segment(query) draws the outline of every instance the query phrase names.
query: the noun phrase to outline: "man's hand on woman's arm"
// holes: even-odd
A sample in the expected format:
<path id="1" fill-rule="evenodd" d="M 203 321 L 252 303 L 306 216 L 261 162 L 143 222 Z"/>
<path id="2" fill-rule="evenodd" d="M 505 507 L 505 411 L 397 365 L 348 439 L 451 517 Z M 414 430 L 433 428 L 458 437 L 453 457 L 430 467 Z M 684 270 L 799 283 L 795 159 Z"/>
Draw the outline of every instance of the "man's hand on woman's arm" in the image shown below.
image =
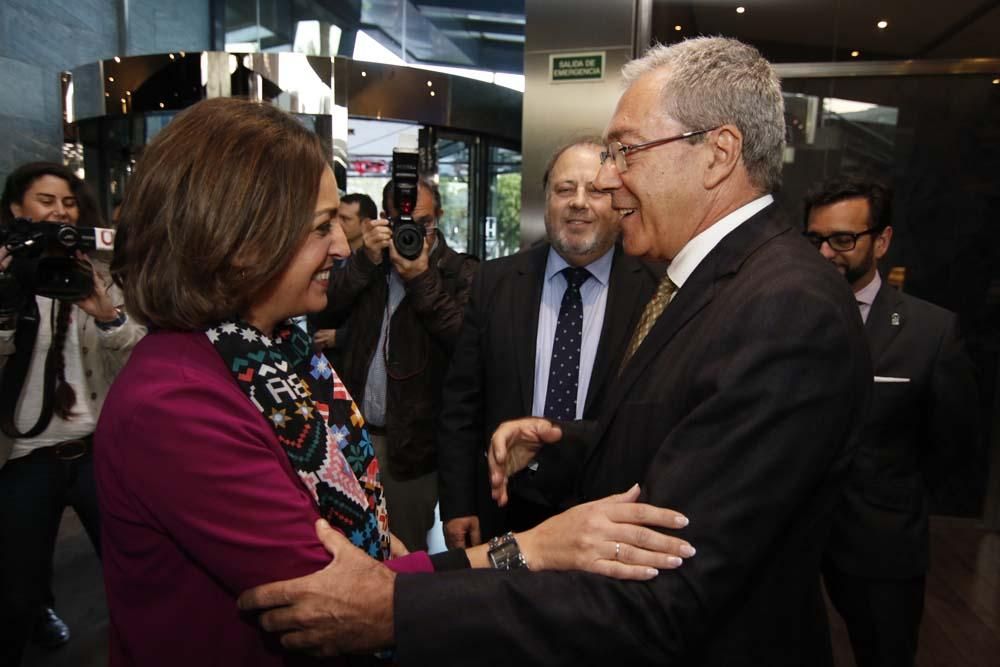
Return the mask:
<path id="1" fill-rule="evenodd" d="M 370 652 L 393 644 L 393 601 L 395 574 L 357 548 L 323 521 L 317 522 L 317 535 L 334 559 L 326 568 L 305 577 L 262 585 L 242 594 L 238 604 L 243 611 L 264 610 L 259 621 L 266 631 L 280 633 L 283 647 L 325 656 L 345 653 Z M 683 559 L 694 555 L 694 548 L 682 539 L 663 534 L 654 528 L 678 529 L 687 525 L 687 519 L 674 511 L 636 502 L 639 496 L 638 484 L 627 492 L 575 507 L 530 530 L 515 536 L 531 570 L 583 570 L 622 579 L 648 580 L 663 570 L 681 566 Z M 487 544 L 466 550 L 473 567 L 487 567 Z"/>

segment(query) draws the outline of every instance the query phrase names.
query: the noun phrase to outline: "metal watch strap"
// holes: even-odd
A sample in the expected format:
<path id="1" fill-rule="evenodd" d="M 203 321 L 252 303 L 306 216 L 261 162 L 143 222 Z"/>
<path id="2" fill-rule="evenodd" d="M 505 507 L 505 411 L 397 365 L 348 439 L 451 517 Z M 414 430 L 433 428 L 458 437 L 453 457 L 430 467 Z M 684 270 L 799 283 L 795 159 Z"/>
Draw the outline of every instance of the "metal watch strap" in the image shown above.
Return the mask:
<path id="1" fill-rule="evenodd" d="M 492 538 L 489 542 L 488 557 L 492 568 L 506 570 L 528 568 L 527 562 L 512 532 L 509 532 L 503 535 Z"/>

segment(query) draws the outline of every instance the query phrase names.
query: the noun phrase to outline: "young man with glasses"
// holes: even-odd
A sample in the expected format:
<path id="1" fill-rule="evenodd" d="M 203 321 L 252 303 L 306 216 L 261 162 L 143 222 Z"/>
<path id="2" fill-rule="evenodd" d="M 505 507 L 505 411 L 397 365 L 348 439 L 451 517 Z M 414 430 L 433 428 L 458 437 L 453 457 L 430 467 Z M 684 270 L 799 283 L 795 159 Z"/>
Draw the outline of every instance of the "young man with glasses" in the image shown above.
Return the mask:
<path id="1" fill-rule="evenodd" d="M 862 442 L 842 501 L 836 511 L 834 525 L 823 562 L 823 578 L 831 601 L 846 622 L 858 667 L 913 664 L 923 607 L 925 577 L 929 558 L 928 514 L 930 489 L 948 472 L 948 462 L 973 451 L 977 438 L 978 404 L 972 365 L 958 340 L 956 315 L 932 304 L 900 292 L 882 281 L 876 264 L 888 251 L 893 232 L 890 222 L 891 191 L 876 183 L 853 180 L 826 182 L 805 199 L 805 236 L 844 275 L 854 291 L 869 342 L 875 376 L 872 402 L 864 427 Z"/>

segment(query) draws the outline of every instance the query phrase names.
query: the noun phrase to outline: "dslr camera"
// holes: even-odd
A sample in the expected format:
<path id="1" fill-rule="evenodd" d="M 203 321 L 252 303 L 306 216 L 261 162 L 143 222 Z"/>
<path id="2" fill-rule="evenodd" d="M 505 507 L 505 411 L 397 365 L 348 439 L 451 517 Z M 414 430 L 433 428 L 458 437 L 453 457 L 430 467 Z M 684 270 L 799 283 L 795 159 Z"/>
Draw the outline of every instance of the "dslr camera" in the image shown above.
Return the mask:
<path id="1" fill-rule="evenodd" d="M 425 233 L 424 227 L 413 220 L 413 212 L 416 206 L 419 184 L 418 168 L 419 162 L 419 153 L 414 150 L 395 148 L 393 152 L 392 172 L 393 192 L 393 199 L 396 215 L 390 218 L 394 246 L 399 255 L 409 260 L 413 260 L 419 257 L 423 249 Z"/>
<path id="2" fill-rule="evenodd" d="M 111 229 L 76 226 L 62 223 L 36 222 L 26 218 L 15 218 L 10 224 L 0 224 L 0 244 L 6 247 L 13 258 L 7 271 L 0 272 L 0 313 L 16 312 L 29 295 L 38 295 L 60 300 L 77 301 L 85 298 L 92 293 L 94 286 L 91 268 L 74 257 L 76 251 L 113 250 L 115 231 Z"/>

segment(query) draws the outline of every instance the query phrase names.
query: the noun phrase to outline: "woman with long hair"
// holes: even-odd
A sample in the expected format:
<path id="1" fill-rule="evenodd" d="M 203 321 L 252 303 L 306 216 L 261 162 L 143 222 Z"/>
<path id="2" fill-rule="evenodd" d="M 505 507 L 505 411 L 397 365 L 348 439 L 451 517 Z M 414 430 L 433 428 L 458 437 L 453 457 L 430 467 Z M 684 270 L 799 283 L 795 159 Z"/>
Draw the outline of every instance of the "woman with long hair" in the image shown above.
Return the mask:
<path id="1" fill-rule="evenodd" d="M 100 555 L 99 520 L 93 474 L 92 435 L 112 379 L 145 329 L 125 316 L 120 293 L 113 289 L 106 267 L 77 251 L 71 256 L 56 244 L 42 249 L 43 257 L 66 256 L 66 266 L 90 279 L 94 289 L 78 300 L 48 298 L 35 293 L 22 272 L 12 270 L 14 258 L 8 248 L 17 218 L 33 225 L 102 226 L 86 184 L 67 168 L 55 163 L 38 162 L 22 165 L 7 177 L 0 205 L 0 223 L 6 240 L 0 251 L 4 303 L 0 304 L 0 363 L 3 367 L 0 383 L 0 665 L 18 665 L 25 642 L 42 611 L 41 623 L 61 624 L 48 599 L 50 564 L 63 508 L 73 506 L 96 550 Z"/>

